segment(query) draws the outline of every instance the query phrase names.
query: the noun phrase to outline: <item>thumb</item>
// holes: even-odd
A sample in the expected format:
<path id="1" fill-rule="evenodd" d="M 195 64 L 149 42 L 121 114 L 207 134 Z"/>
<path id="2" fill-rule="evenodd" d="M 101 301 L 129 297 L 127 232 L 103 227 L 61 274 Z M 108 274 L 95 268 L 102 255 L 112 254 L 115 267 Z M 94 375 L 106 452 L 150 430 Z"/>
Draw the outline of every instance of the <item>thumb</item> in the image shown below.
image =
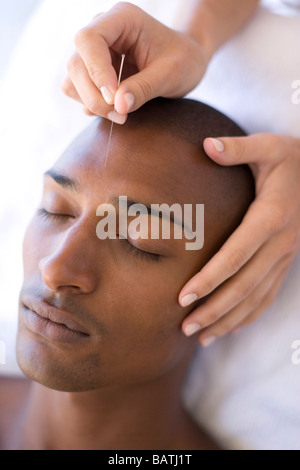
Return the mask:
<path id="1" fill-rule="evenodd" d="M 209 138 L 205 139 L 203 146 L 205 151 L 210 158 L 217 163 L 224 166 L 229 166 L 245 164 L 252 164 L 259 163 L 268 156 L 272 157 L 271 153 L 274 152 L 273 140 L 271 134 L 254 134 L 254 135 L 243 137 L 235 137 Z"/>
<path id="2" fill-rule="evenodd" d="M 148 101 L 162 95 L 166 85 L 166 77 L 161 72 L 161 68 L 158 64 L 153 63 L 143 70 L 136 74 L 128 78 L 122 82 L 115 96 L 115 107 L 117 112 L 121 114 L 127 114 L 138 109 Z"/>

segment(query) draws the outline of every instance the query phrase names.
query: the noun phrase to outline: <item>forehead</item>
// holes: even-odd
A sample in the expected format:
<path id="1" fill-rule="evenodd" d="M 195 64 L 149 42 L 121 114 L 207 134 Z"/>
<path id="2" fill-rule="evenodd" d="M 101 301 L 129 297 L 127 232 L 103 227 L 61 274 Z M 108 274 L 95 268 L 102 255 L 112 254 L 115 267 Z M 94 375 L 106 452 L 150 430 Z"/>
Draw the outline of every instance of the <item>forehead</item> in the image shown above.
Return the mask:
<path id="1" fill-rule="evenodd" d="M 204 177 L 205 169 L 209 170 L 210 164 L 202 149 L 196 147 L 168 132 L 157 129 L 140 127 L 137 129 L 130 127 L 114 125 L 107 164 L 105 168 L 105 159 L 107 151 L 110 127 L 110 123 L 105 120 L 96 120 L 93 124 L 73 142 L 57 163 L 55 167 L 78 181 L 86 193 L 93 195 L 101 193 L 127 195 L 150 199 L 149 203 L 194 203 L 199 197 L 199 183 L 204 183 Z"/>

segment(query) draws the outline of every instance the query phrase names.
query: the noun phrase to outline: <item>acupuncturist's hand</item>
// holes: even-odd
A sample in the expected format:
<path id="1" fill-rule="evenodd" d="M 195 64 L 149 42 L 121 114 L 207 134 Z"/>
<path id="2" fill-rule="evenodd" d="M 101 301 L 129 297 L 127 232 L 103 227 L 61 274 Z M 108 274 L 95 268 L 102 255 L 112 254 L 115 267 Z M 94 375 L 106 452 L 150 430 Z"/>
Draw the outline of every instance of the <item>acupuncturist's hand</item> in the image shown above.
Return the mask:
<path id="1" fill-rule="evenodd" d="M 126 2 L 118 3 L 106 13 L 97 15 L 88 26 L 79 31 L 75 38 L 76 51 L 70 60 L 68 66 L 68 76 L 61 87 L 65 94 L 83 104 L 84 110 L 89 114 L 93 114 L 113 119 L 120 124 L 124 124 L 128 113 L 137 109 L 149 100 L 159 96 L 167 98 L 176 98 L 184 96 L 194 88 L 201 80 L 211 59 L 216 51 L 245 24 L 257 7 L 259 0 L 228 0 L 221 2 L 217 0 L 186 1 L 184 12 L 180 10 L 180 32 L 165 26 L 136 6 Z M 120 87 L 118 89 L 118 76 L 122 54 L 126 55 L 124 70 Z M 117 112 L 113 114 L 114 105 Z"/>
<path id="2" fill-rule="evenodd" d="M 218 164 L 225 165 L 249 164 L 256 180 L 256 198 L 240 226 L 207 265 L 187 283 L 180 293 L 179 300 L 183 307 L 196 300 L 214 292 L 203 305 L 195 309 L 183 322 L 182 329 L 188 335 L 200 331 L 199 340 L 202 345 L 207 346 L 223 335 L 253 322 L 273 303 L 288 270 L 298 253 L 300 246 L 300 139 L 269 134 L 258 134 L 247 137 L 237 138 L 205 139 L 204 146 L 207 154 Z"/>
<path id="3" fill-rule="evenodd" d="M 126 3 L 120 3 L 104 14 L 97 15 L 89 25 L 78 32 L 75 38 L 76 51 L 68 63 L 68 76 L 62 86 L 64 93 L 68 96 L 82 103 L 86 112 L 112 119 L 113 115 L 114 104 L 117 112 L 113 116 L 116 123 L 123 124 L 126 120 L 127 114 L 137 109 L 146 102 L 158 96 L 169 98 L 174 98 L 183 96 L 195 87 L 200 81 L 205 72 L 210 58 L 201 45 L 193 39 L 190 35 L 173 30 L 165 26 L 136 6 Z M 118 89 L 118 76 L 122 53 L 126 54 L 121 84 Z"/>

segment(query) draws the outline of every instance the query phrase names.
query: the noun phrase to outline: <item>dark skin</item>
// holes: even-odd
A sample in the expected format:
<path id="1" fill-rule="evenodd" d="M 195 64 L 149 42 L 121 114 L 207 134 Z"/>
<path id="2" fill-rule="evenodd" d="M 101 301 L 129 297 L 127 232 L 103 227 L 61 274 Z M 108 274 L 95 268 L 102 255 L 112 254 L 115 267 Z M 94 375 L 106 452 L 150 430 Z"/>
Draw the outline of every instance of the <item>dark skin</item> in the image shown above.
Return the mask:
<path id="1" fill-rule="evenodd" d="M 19 329 L 17 347 L 19 364 L 29 380 L 18 382 L 7 380 L 1 382 L 0 403 L 5 412 L 0 412 L 0 448 L 9 449 L 215 449 L 216 445 L 193 422 L 181 405 L 181 392 L 187 367 L 193 355 L 197 339 L 184 337 L 180 327 L 183 319 L 195 307 L 182 308 L 178 303 L 179 290 L 208 260 L 224 241 L 237 222 L 236 216 L 225 217 L 210 209 L 220 195 L 216 189 L 224 176 L 215 171 L 215 165 L 199 154 L 199 149 L 165 131 L 159 133 L 152 130 L 153 138 L 149 138 L 149 129 L 135 129 L 115 126 L 108 165 L 104 167 L 109 129 L 109 123 L 97 121 L 69 148 L 51 170 L 79 184 L 77 188 L 62 187 L 61 180 L 46 175 L 43 197 L 39 208 L 53 215 L 37 212 L 30 223 L 24 242 L 24 282 L 20 297 Z M 205 224 L 206 243 L 201 251 L 186 251 L 185 240 L 127 240 L 128 247 L 118 240 L 99 240 L 96 235 L 96 208 L 119 194 L 144 203 L 190 204 L 203 203 L 207 205 Z M 75 345 L 51 339 L 51 323 L 47 335 L 35 330 L 26 316 L 33 300 L 44 301 L 81 324 L 85 333 Z"/>

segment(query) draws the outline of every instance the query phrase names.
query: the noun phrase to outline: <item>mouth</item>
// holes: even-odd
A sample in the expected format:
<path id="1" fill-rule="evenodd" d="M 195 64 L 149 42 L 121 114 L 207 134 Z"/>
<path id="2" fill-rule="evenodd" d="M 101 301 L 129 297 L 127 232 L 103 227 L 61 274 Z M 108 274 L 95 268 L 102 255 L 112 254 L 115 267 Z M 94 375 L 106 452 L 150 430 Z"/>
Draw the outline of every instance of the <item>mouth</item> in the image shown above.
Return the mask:
<path id="1" fill-rule="evenodd" d="M 22 303 L 24 320 L 26 325 L 29 330 L 42 336 L 51 341 L 62 343 L 77 343 L 87 340 L 90 336 L 87 330 L 80 324 L 71 317 L 71 314 L 51 306 L 44 301 L 40 301 L 32 299 L 26 299 L 26 301 Z"/>

